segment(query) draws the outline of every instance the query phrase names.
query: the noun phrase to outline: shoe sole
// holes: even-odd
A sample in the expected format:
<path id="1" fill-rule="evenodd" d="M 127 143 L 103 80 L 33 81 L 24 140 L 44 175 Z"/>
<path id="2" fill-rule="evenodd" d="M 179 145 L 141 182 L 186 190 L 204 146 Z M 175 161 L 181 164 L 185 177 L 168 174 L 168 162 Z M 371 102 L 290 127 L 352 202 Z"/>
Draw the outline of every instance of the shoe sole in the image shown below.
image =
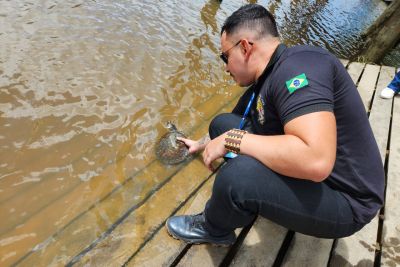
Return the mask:
<path id="1" fill-rule="evenodd" d="M 172 234 L 166 225 L 165 226 L 166 230 L 167 228 L 167 233 L 172 237 L 177 240 L 182 241 L 186 242 L 185 243 L 193 245 L 208 244 L 218 247 L 228 247 L 234 244 L 234 242 L 230 244 L 220 243 L 215 243 L 202 240 L 189 240 L 175 236 L 173 233 Z"/>

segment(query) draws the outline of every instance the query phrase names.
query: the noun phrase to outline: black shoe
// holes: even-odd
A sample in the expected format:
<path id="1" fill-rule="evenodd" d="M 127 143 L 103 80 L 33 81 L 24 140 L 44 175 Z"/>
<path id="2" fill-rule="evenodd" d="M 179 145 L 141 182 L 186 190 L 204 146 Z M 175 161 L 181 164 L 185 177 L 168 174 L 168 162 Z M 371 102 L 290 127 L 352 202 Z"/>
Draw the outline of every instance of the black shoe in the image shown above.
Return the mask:
<path id="1" fill-rule="evenodd" d="M 170 235 L 175 238 L 182 240 L 190 244 L 195 244 L 208 243 L 225 246 L 231 245 L 236 241 L 236 237 L 233 231 L 231 233 L 221 236 L 212 236 L 205 228 L 205 219 L 203 213 L 196 215 L 174 216 L 168 219 L 166 223 L 166 227 Z"/>

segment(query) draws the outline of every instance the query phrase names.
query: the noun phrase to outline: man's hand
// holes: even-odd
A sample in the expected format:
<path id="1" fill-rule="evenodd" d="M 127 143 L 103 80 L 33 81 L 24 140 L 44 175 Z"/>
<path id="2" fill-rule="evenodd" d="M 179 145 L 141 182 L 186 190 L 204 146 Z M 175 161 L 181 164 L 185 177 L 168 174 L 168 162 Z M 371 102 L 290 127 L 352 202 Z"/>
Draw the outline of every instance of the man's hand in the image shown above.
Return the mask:
<path id="1" fill-rule="evenodd" d="M 226 133 L 225 133 L 210 141 L 205 148 L 203 154 L 203 160 L 206 166 L 210 171 L 214 171 L 214 169 L 212 165 L 212 162 L 219 158 L 221 158 L 226 154 L 227 150 L 225 149 L 224 142 Z"/>
<path id="2" fill-rule="evenodd" d="M 177 140 L 184 142 L 185 144 L 188 148 L 190 154 L 193 154 L 202 150 L 203 150 L 210 141 L 210 138 L 208 134 L 206 134 L 200 139 L 196 141 L 180 137 L 177 137 Z"/>
<path id="3" fill-rule="evenodd" d="M 193 154 L 203 149 L 203 146 L 199 141 L 195 141 L 193 140 L 180 137 L 177 137 L 177 140 L 184 142 L 184 143 L 188 148 L 189 154 Z"/>

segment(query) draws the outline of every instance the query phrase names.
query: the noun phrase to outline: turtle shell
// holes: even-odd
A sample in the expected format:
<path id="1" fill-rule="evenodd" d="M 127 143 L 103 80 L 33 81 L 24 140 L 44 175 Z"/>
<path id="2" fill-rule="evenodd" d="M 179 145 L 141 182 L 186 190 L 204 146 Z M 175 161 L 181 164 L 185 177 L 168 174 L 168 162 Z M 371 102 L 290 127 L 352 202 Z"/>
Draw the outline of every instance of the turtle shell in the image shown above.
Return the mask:
<path id="1" fill-rule="evenodd" d="M 163 136 L 162 136 L 158 143 L 156 147 L 156 155 L 159 160 L 163 163 L 169 165 L 177 164 L 182 162 L 189 157 L 189 152 L 187 146 L 181 141 L 177 140 L 177 137 L 181 137 L 186 138 L 186 137 L 182 132 L 178 131 L 173 124 L 172 127 L 168 127 L 170 131 Z"/>

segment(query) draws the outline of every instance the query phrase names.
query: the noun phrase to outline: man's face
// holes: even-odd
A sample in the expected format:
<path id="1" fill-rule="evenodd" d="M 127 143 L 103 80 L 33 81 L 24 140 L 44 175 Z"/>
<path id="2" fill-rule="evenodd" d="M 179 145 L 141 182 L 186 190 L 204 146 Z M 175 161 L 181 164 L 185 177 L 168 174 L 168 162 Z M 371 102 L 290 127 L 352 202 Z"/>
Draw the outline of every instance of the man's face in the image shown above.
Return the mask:
<path id="1" fill-rule="evenodd" d="M 223 56 L 227 62 L 225 65 L 225 70 L 228 72 L 238 85 L 243 86 L 247 86 L 251 85 L 254 81 L 253 81 L 251 73 L 249 71 L 248 62 L 248 58 L 246 58 L 246 51 L 240 41 L 242 39 L 237 39 L 233 40 L 233 38 L 229 36 L 224 32 L 221 37 L 221 49 Z"/>

